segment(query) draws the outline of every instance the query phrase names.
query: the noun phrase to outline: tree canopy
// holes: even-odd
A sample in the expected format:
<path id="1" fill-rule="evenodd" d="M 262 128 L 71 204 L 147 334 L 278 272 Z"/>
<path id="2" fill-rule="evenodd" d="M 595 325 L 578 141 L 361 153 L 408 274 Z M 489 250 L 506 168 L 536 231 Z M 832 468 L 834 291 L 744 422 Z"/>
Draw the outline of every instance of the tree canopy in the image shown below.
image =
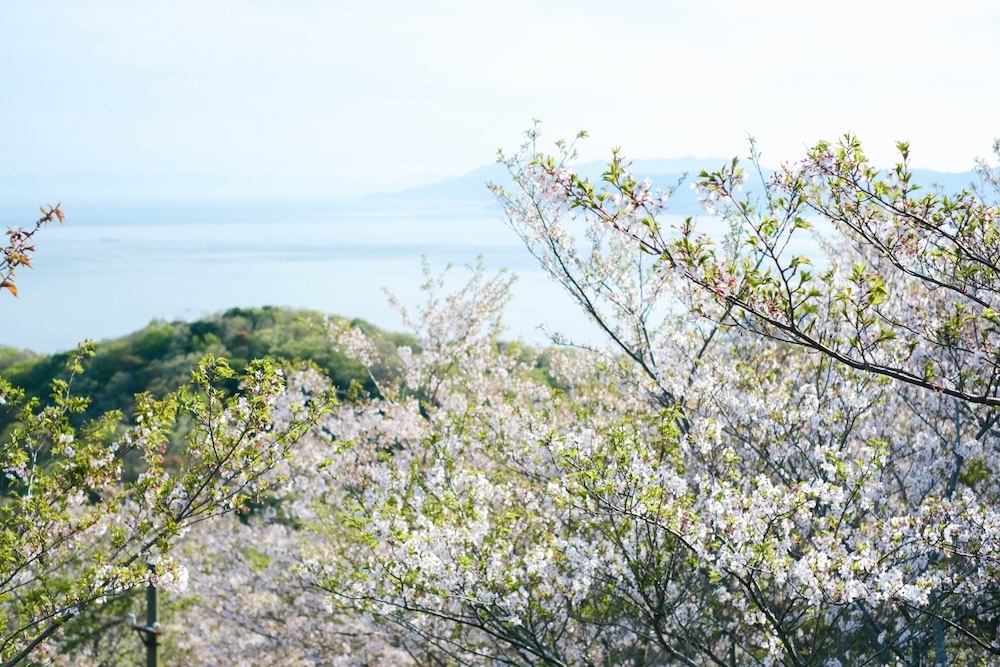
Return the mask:
<path id="1" fill-rule="evenodd" d="M 48 396 L 32 396 L 0 376 L 0 408 L 8 425 L 0 438 L 0 462 L 3 474 L 0 505 L 0 665 L 13 665 L 41 659 L 64 627 L 92 607 L 120 597 L 146 582 L 171 590 L 186 587 L 187 570 L 170 555 L 173 548 L 193 526 L 249 506 L 274 482 L 265 474 L 274 470 L 327 407 L 331 398 L 324 393 L 288 400 L 283 372 L 270 361 L 252 361 L 239 375 L 226 360 L 208 355 L 198 362 L 185 385 L 155 398 L 150 393 L 137 393 L 127 422 L 116 409 L 83 419 L 90 402 L 76 390 L 86 359 L 96 356 L 94 344 L 87 342 L 63 358 L 67 373 L 51 376 Z M 64 219 L 61 210 L 50 207 L 31 230 L 11 229 L 0 268 L 3 285 L 15 297 L 14 268 L 30 265 L 31 239 L 51 218 Z M 186 420 L 184 462 L 168 470 L 163 461 L 169 435 L 179 420 Z M 133 459 L 137 474 L 123 476 L 124 461 Z"/>
<path id="2" fill-rule="evenodd" d="M 402 311 L 412 332 L 403 338 L 342 321 L 326 330 L 332 348 L 364 373 L 326 411 L 310 412 L 331 381 L 315 368 L 289 377 L 288 388 L 257 400 L 257 384 L 227 394 L 210 382 L 231 374 L 217 359 L 204 362 L 194 389 L 141 400 L 131 426 L 114 439 L 114 416 L 75 431 L 61 415 L 79 407 L 57 381 L 53 411 L 35 404 L 20 422 L 43 424 L 52 463 L 34 468 L 70 476 L 78 440 L 107 458 L 105 441 L 129 444 L 182 410 L 193 415 L 192 461 L 210 460 L 222 435 L 266 436 L 270 452 L 296 440 L 295 455 L 268 459 L 251 484 L 272 494 L 255 513 L 194 523 L 173 557 L 193 584 L 172 601 L 171 650 L 188 665 L 320 665 L 866 665 L 992 664 L 1000 653 L 1000 489 L 995 295 L 998 289 L 997 178 L 984 163 L 979 188 L 948 194 L 917 185 L 908 166 L 909 148 L 901 143 L 899 165 L 884 171 L 869 165 L 856 138 L 816 145 L 801 161 L 765 175 L 753 146 L 748 168 L 736 160 L 692 179 L 709 213 L 702 218 L 669 216 L 673 183 L 660 190 L 630 174 L 627 161 L 616 151 L 600 183 L 575 174 L 573 143 L 557 143 L 552 155 L 539 151 L 537 127 L 518 152 L 504 157 L 513 186 L 494 189 L 513 231 L 606 335 L 604 342 L 583 344 L 564 335 L 548 350 L 503 341 L 502 311 L 510 293 L 510 277 L 474 268 L 466 286 L 452 293 L 429 274 L 423 304 Z M 117 664 L 115 641 L 91 641 L 128 628 L 97 620 L 122 608 L 90 605 L 90 615 L 46 638 L 56 664 Z M 151 495 L 117 483 L 77 497 L 80 517 L 113 507 L 176 507 L 176 484 L 158 476 L 156 446 L 139 445 L 158 484 Z M 225 465 L 206 484 L 216 495 L 202 507 L 211 515 L 226 513 L 218 501 L 248 477 Z M 155 350 L 172 341 L 160 324 L 137 336 L 138 349 Z M 833 230 L 805 252 L 798 240 L 818 226 Z M 6 508 L 29 496 L 18 472 Z M 214 346 L 234 337 L 207 330 L 191 336 Z M 19 439 L 22 462 L 41 448 Z M 0 602 L 13 611 L 25 603 L 12 593 Z M 247 376 L 274 378 L 265 362 Z M 129 551 L 144 565 L 148 548 Z"/>

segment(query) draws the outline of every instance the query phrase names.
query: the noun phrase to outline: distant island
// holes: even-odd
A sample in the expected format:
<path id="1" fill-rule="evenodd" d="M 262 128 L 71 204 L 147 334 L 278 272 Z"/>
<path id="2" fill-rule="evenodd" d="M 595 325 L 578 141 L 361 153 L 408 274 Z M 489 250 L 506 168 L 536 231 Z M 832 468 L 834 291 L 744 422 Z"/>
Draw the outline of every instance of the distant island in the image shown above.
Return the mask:
<path id="1" fill-rule="evenodd" d="M 510 180 L 506 168 L 498 163 L 480 167 L 460 176 L 406 189 L 356 193 L 321 178 L 295 179 L 284 176 L 257 174 L 124 174 L 85 172 L 44 175 L 35 174 L 0 176 L 0 213 L 6 217 L 18 210 L 32 209 L 42 202 L 58 200 L 74 204 L 111 204 L 117 206 L 161 205 L 182 202 L 224 203 L 247 206 L 285 202 L 339 202 L 364 207 L 374 200 L 401 202 L 448 202 L 489 206 L 494 202 L 486 186 L 490 181 L 502 184 Z M 686 173 L 693 177 L 702 169 L 714 170 L 730 160 L 723 158 L 705 158 L 686 157 L 670 159 L 638 159 L 631 162 L 631 169 L 642 178 L 649 178 L 655 186 L 664 188 L 674 184 Z M 954 173 L 920 169 L 912 171 L 918 183 L 928 186 L 936 183 L 945 191 L 956 191 L 969 186 L 978 179 L 973 171 Z M 679 215 L 693 215 L 702 212 L 696 194 L 686 187 L 677 188 L 670 211 Z M 593 161 L 576 164 L 577 172 L 598 181 L 605 168 L 605 162 Z"/>

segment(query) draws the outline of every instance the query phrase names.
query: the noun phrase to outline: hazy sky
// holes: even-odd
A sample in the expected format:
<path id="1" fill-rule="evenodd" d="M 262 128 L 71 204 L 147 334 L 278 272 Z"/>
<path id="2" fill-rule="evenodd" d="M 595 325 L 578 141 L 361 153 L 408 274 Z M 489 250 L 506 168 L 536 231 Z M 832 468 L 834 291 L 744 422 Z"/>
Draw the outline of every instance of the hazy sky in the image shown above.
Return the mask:
<path id="1" fill-rule="evenodd" d="M 271 174 L 367 188 L 464 173 L 493 160 L 498 147 L 513 148 L 533 118 L 541 118 L 548 139 L 590 130 L 583 157 L 602 158 L 614 144 L 633 157 L 727 156 L 745 152 L 747 133 L 756 136 L 769 164 L 800 155 L 805 145 L 849 131 L 859 134 L 872 157 L 888 163 L 895 139 L 911 140 L 915 165 L 962 172 L 1000 136 L 1000 3 L 986 1 L 686 2 L 626 0 L 595 2 L 428 0 L 423 1 L 213 0 L 51 2 L 34 0 L 0 4 L 0 175 L 86 171 L 133 173 Z"/>

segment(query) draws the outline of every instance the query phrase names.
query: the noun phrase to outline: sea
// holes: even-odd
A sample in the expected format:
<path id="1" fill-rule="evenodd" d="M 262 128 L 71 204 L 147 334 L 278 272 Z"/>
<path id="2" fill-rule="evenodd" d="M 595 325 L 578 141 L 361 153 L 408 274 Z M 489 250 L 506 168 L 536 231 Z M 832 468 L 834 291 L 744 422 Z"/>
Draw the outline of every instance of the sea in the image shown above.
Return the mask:
<path id="1" fill-rule="evenodd" d="M 603 336 L 561 285 L 551 280 L 506 222 L 498 205 L 478 199 L 405 199 L 374 196 L 351 200 L 267 199 L 229 202 L 199 200 L 169 201 L 63 202 L 66 224 L 51 224 L 37 234 L 31 268 L 19 268 L 15 277 L 18 298 L 0 290 L 0 345 L 49 353 L 70 349 L 85 338 L 97 341 L 128 335 L 155 320 L 194 320 L 235 307 L 274 306 L 310 309 L 354 319 L 361 318 L 388 330 L 406 331 L 400 314 L 389 304 L 389 293 L 412 312 L 424 302 L 425 265 L 432 275 L 444 275 L 447 288 L 456 289 L 465 283 L 480 260 L 490 277 L 505 271 L 515 275 L 511 300 L 504 311 L 507 338 L 537 345 L 548 343 L 553 335 L 584 345 L 601 345 Z M 0 207 L 0 228 L 30 225 L 38 216 L 37 208 Z M 818 266 L 824 261 L 816 242 L 801 234 L 786 251 L 807 256 Z M 660 223 L 678 225 L 684 216 L 670 215 Z M 702 221 L 711 234 L 713 220 Z"/>
<path id="2" fill-rule="evenodd" d="M 505 223 L 498 208 L 477 202 L 389 201 L 371 198 L 353 201 L 168 202 L 82 203 L 63 202 L 66 224 L 48 226 L 37 234 L 31 268 L 21 267 L 15 277 L 19 297 L 0 292 L 0 345 L 47 353 L 69 349 L 84 339 L 102 340 L 126 335 L 156 320 L 193 320 L 231 308 L 269 305 L 305 308 L 365 320 L 392 330 L 405 330 L 400 316 L 389 304 L 387 293 L 392 293 L 406 306 L 415 310 L 425 298 L 420 291 L 425 263 L 435 275 L 447 271 L 446 285 L 457 287 L 468 279 L 470 268 L 481 260 L 490 276 L 506 270 L 517 276 L 505 318 L 508 338 L 543 344 L 553 331 L 590 342 L 597 332 L 562 287 L 552 281 Z M 28 226 L 37 216 L 37 210 L 0 209 L 0 226 Z"/>

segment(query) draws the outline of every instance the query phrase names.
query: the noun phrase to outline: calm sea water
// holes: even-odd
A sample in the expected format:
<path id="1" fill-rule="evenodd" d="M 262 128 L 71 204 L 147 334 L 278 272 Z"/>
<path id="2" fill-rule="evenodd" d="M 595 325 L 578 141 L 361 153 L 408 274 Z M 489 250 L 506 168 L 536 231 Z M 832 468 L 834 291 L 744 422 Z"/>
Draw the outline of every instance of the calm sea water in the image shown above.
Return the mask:
<path id="1" fill-rule="evenodd" d="M 309 308 L 368 320 L 382 327 L 402 329 L 400 317 L 389 307 L 384 289 L 398 295 L 406 305 L 418 305 L 424 256 L 436 272 L 448 266 L 474 264 L 481 255 L 490 274 L 506 268 L 519 276 L 505 319 L 512 336 L 531 341 L 545 340 L 539 326 L 585 337 L 594 332 L 566 294 L 546 277 L 495 210 L 462 204 L 407 204 L 370 201 L 356 204 L 269 204 L 233 206 L 187 203 L 104 206 L 63 204 L 68 217 L 65 227 L 50 227 L 39 234 L 33 269 L 21 269 L 17 275 L 19 299 L 0 294 L 0 344 L 46 352 L 68 349 L 84 338 L 99 340 L 131 333 L 157 318 L 192 320 L 227 308 L 269 305 Z M 0 224 L 28 224 L 32 211 L 0 211 Z M 469 273 L 460 267 L 451 272 L 453 284 L 459 284 Z"/>
<path id="2" fill-rule="evenodd" d="M 604 340 L 563 289 L 548 278 L 494 208 L 456 202 L 417 203 L 370 199 L 356 202 L 276 202 L 234 205 L 199 203 L 122 204 L 113 206 L 66 202 L 67 224 L 44 229 L 37 239 L 33 269 L 21 269 L 16 276 L 20 298 L 0 293 L 0 345 L 50 352 L 68 349 L 84 338 L 99 340 L 126 335 L 156 319 L 191 320 L 231 308 L 269 305 L 311 309 L 367 320 L 387 329 L 403 330 L 400 316 L 388 305 L 387 289 L 412 309 L 421 303 L 423 257 L 435 274 L 454 264 L 448 283 L 457 287 L 469 277 L 468 269 L 481 256 L 490 275 L 505 269 L 518 276 L 505 317 L 510 337 L 536 343 L 548 340 L 543 330 L 565 334 L 580 343 Z M 0 210 L 0 225 L 26 225 L 37 212 Z M 803 237 L 788 251 L 818 259 L 818 247 Z"/>

